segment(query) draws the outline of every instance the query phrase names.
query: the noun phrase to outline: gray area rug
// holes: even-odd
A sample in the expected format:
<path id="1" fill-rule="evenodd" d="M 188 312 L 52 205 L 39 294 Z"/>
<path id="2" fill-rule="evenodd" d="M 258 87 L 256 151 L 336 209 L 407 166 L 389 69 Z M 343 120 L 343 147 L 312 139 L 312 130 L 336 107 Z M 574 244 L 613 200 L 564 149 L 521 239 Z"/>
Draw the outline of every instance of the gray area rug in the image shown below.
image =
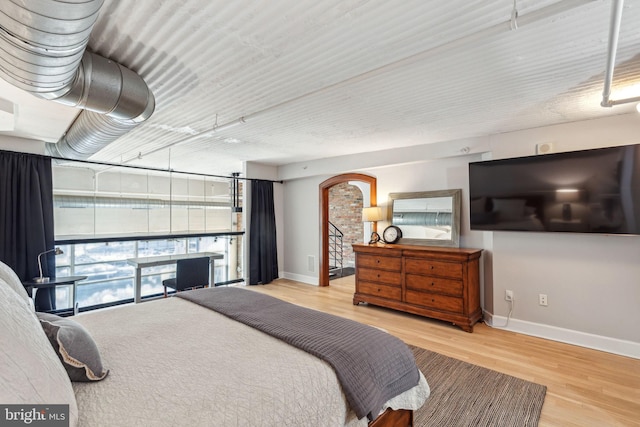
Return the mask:
<path id="1" fill-rule="evenodd" d="M 414 427 L 437 426 L 457 427 L 468 426 L 500 427 L 504 426 L 535 427 L 538 423 L 546 392 L 546 386 L 533 383 L 410 345 L 416 358 L 417 365 L 426 377 L 431 389 L 431 394 L 424 406 L 414 413 Z"/>

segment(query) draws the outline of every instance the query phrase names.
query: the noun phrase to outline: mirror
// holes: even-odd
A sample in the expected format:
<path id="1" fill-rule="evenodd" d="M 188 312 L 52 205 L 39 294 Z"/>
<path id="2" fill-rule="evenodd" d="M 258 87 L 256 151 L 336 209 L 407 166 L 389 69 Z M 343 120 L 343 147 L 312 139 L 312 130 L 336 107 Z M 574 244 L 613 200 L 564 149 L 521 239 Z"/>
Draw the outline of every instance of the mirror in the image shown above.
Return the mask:
<path id="1" fill-rule="evenodd" d="M 420 245 L 458 247 L 459 243 L 460 211 L 461 193 L 460 189 L 446 190 L 389 194 L 388 217 L 391 224 L 399 227 L 402 231 L 402 237 L 398 243 Z"/>

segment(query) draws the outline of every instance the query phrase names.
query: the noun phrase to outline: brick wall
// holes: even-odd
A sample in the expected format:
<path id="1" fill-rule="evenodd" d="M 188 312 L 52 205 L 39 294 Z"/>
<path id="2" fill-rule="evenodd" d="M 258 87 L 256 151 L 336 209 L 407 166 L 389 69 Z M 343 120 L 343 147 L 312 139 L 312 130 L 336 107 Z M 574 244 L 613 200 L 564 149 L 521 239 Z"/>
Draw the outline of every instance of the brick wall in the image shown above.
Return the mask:
<path id="1" fill-rule="evenodd" d="M 346 183 L 342 183 L 329 188 L 329 220 L 339 229 L 344 233 L 343 242 L 343 260 L 344 266 L 355 266 L 355 257 L 350 243 L 363 243 L 363 230 L 362 215 L 363 199 L 361 190 L 357 187 Z"/>

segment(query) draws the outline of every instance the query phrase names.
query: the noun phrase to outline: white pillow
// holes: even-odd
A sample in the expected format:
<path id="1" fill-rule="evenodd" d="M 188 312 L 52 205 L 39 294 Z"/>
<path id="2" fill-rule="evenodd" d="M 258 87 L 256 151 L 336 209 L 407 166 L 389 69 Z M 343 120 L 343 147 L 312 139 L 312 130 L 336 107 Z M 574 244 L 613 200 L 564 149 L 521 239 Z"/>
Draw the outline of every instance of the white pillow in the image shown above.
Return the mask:
<path id="1" fill-rule="evenodd" d="M 2 279 L 31 307 L 33 307 L 33 302 L 29 296 L 25 288 L 20 280 L 14 271 L 7 265 L 0 261 L 0 279 Z"/>
<path id="2" fill-rule="evenodd" d="M 46 336 L 35 314 L 24 302 L 21 296 L 4 279 L 0 279 L 0 385 L 0 403 L 5 404 L 44 405 L 51 404 L 69 404 L 69 426 L 76 426 L 78 421 L 78 408 L 70 380 L 63 366 Z"/>

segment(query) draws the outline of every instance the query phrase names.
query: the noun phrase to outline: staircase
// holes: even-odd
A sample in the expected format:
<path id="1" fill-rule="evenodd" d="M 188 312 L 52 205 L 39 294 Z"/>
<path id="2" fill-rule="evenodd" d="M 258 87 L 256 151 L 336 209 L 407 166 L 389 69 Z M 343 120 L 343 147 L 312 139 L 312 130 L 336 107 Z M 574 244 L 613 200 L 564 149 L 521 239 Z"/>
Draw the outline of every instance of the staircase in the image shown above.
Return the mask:
<path id="1" fill-rule="evenodd" d="M 328 240 L 329 248 L 329 277 L 334 276 L 338 274 L 342 275 L 343 269 L 343 237 L 344 233 L 337 228 L 334 224 L 329 221 L 329 236 Z"/>

